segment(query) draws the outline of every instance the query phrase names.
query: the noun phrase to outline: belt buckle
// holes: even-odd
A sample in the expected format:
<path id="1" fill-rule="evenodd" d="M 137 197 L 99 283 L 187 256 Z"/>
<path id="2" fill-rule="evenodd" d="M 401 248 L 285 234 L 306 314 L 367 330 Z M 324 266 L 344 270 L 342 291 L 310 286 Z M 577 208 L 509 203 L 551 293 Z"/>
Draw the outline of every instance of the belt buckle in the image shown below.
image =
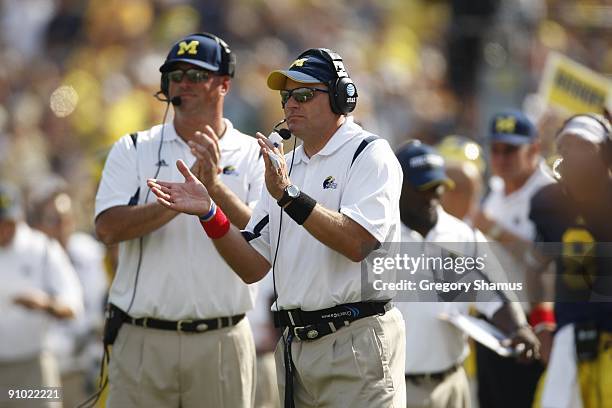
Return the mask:
<path id="1" fill-rule="evenodd" d="M 298 330 L 302 330 L 306 327 L 304 326 L 294 326 L 293 329 L 293 333 L 294 337 L 301 339 L 300 335 L 298 334 Z"/>
<path id="2" fill-rule="evenodd" d="M 183 332 L 182 325 L 185 324 L 193 323 L 193 320 L 188 319 L 185 319 L 183 320 L 179 320 L 177 323 L 177 331 L 181 332 L 182 330 Z"/>
<path id="3" fill-rule="evenodd" d="M 301 340 L 313 340 L 319 337 L 319 331 L 315 329 L 315 325 L 311 325 L 307 326 L 297 326 L 293 327 L 293 335 Z M 304 329 L 309 329 L 306 333 L 305 339 L 304 339 L 298 334 L 298 330 L 306 330 Z"/>

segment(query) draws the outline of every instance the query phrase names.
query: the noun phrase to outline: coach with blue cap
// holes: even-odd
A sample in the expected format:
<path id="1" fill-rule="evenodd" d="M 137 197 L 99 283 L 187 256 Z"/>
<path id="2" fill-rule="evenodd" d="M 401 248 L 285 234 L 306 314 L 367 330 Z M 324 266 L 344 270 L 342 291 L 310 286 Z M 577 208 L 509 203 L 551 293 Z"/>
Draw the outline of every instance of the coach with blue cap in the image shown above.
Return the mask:
<path id="1" fill-rule="evenodd" d="M 272 269 L 277 297 L 274 305 L 275 323 L 283 329 L 283 336 L 275 351 L 280 394 L 286 408 L 324 407 L 402 407 L 405 402 L 405 384 L 403 366 L 405 347 L 404 325 L 400 313 L 391 303 L 391 291 L 362 286 L 361 261 L 385 242 L 397 242 L 399 238 L 399 200 L 402 178 L 400 166 L 387 141 L 370 133 L 354 122 L 350 114 L 357 104 L 357 88 L 349 76 L 341 56 L 327 49 L 309 49 L 297 57 L 286 70 L 273 71 L 268 78 L 268 87 L 278 92 L 288 130 L 304 143 L 285 156 L 282 146 L 276 147 L 262 135 L 258 134 L 261 152 L 265 162 L 265 188 L 249 222 L 242 232 L 224 222 L 221 206 L 214 207 L 208 194 L 186 167 L 180 166 L 186 183 L 149 182 L 162 204 L 170 208 L 201 216 L 210 213 L 212 218 L 202 224 L 219 251 L 240 277 L 247 282 L 259 281 Z"/>
<path id="2" fill-rule="evenodd" d="M 474 225 L 482 231 L 492 240 L 500 242 L 506 249 L 498 254 L 505 268 L 518 276 L 521 280 L 526 279 L 526 263 L 524 255 L 536 237 L 535 225 L 529 218 L 530 200 L 540 188 L 554 182 L 552 174 L 540 154 L 540 139 L 536 128 L 529 118 L 522 112 L 517 110 L 506 110 L 497 113 L 491 118 L 487 136 L 489 144 L 490 164 L 493 176 L 489 182 L 489 192 L 483 201 L 481 209 L 474 219 Z M 484 347 L 478 346 L 477 351 L 479 384 L 484 384 L 479 389 L 480 406 L 510 407 L 531 406 L 537 383 L 543 370 L 540 363 L 521 364 L 514 361 L 501 358 Z M 530 308 L 524 304 L 526 315 L 530 313 Z"/>
<path id="3" fill-rule="evenodd" d="M 408 408 L 467 408 L 471 406 L 469 386 L 463 363 L 470 351 L 463 333 L 439 318 L 441 314 L 455 315 L 460 314 L 468 315 L 472 305 L 503 332 L 511 336 L 513 345 L 522 344 L 526 345 L 524 353 L 533 358 L 537 353 L 537 341 L 532 333 L 522 325 L 526 321 L 521 310 L 508 303 L 504 303 L 500 296 L 493 294 L 487 301 L 472 303 L 455 301 L 419 302 L 398 302 L 398 306 L 404 317 L 406 325 L 406 391 Z M 478 243 L 487 241 L 482 233 L 446 212 L 440 204 L 440 199 L 446 190 L 454 187 L 454 183 L 447 177 L 443 159 L 435 149 L 418 141 L 410 141 L 395 152 L 405 174 L 400 204 L 402 224 L 402 242 L 407 252 L 432 253 L 440 256 L 441 251 L 449 251 L 455 255 L 486 259 L 488 254 L 485 246 Z M 441 272 L 420 268 L 414 276 L 424 276 L 446 282 L 452 282 L 457 276 L 453 270 L 448 276 Z M 490 257 L 485 263 L 486 267 L 481 274 L 468 271 L 460 274 L 464 282 L 487 278 L 493 267 Z M 478 298 L 478 291 L 474 290 L 465 299 Z"/>
<path id="4" fill-rule="evenodd" d="M 202 233 L 198 220 L 159 205 L 146 185 L 147 178 L 182 179 L 174 164 L 178 161 L 189 167 L 207 189 L 213 199 L 227 211 L 229 221 L 240 227 L 246 226 L 263 184 L 263 163 L 256 140 L 236 129 L 223 114 L 225 98 L 230 90 L 235 68 L 235 54 L 222 39 L 210 33 L 194 33 L 175 42 L 160 67 L 161 77 L 158 99 L 166 103 L 166 114 L 172 105 L 174 115 L 172 121 L 144 130 L 125 135 L 116 142 L 108 156 L 96 198 L 95 219 L 97 235 L 105 244 L 119 244 L 118 268 L 109 292 L 109 309 L 105 337 L 106 346 L 114 343 L 110 360 L 108 407 L 222 407 L 252 408 L 254 402 L 255 352 L 252 334 L 245 313 L 253 307 L 255 291 L 236 276 Z"/>

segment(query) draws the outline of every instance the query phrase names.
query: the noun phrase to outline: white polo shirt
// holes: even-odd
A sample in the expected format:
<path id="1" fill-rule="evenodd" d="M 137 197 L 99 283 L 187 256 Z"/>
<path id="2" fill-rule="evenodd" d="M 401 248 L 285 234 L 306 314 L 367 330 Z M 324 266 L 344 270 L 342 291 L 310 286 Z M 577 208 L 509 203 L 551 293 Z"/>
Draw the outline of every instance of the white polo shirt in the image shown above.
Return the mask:
<path id="1" fill-rule="evenodd" d="M 469 349 L 466 335 L 460 330 L 451 324 L 438 318 L 442 313 L 448 314 L 459 313 L 468 314 L 471 303 L 461 302 L 395 302 L 396 307 L 402 312 L 406 326 L 406 374 L 415 374 L 434 373 L 444 371 L 456 364 L 461 364 L 469 353 Z M 426 243 L 433 242 L 444 245 L 444 243 L 452 244 L 452 250 L 470 256 L 479 256 L 480 252 L 475 242 L 486 242 L 485 238 L 479 230 L 475 231 L 462 221 L 452 216 L 439 207 L 437 224 L 424 238 L 417 232 L 402 224 L 402 242 Z M 501 300 L 494 302 L 478 302 L 473 304 L 479 311 L 490 318 L 502 305 Z"/>
<path id="2" fill-rule="evenodd" d="M 119 260 L 118 269 L 110 290 L 109 301 L 127 312 L 134 297 L 129 313 L 133 317 L 151 317 L 170 320 L 211 318 L 241 314 L 253 307 L 255 288 L 247 286 L 229 267 L 218 253 L 212 242 L 205 234 L 197 217 L 180 213 L 168 223 L 142 238 L 126 241 L 119 243 Z M 161 180 L 179 182 L 185 181 L 174 164 L 181 158 L 189 167 L 196 161 L 189 147 L 176 133 L 173 124 L 156 125 L 148 131 L 139 132 L 136 149 L 130 136 L 126 135 L 116 142 L 107 159 L 96 199 L 95 217 L 110 207 L 127 205 L 139 189 L 138 204 L 154 202 L 155 198 L 146 185 L 147 179 L 155 176 Z M 225 119 L 227 130 L 220 140 L 222 180 L 244 203 L 253 206 L 258 199 L 263 181 L 263 163 L 256 140 L 234 129 L 229 120 Z M 162 128 L 163 134 L 161 153 L 158 158 Z M 158 161 L 162 162 L 161 171 L 156 175 Z"/>
<path id="3" fill-rule="evenodd" d="M 369 143 L 351 166 L 352 158 L 363 139 L 370 135 L 348 117 L 319 153 L 308 158 L 301 146 L 296 149 L 293 167 L 290 177 L 293 183 L 327 209 L 341 212 L 362 226 L 380 242 L 398 242 L 400 237 L 399 201 L 402 182 L 402 173 L 399 163 L 386 140 L 377 139 Z M 287 215 L 283 213 L 280 240 L 279 235 L 281 208 L 265 188 L 246 229 L 250 234 L 250 244 L 273 265 L 277 245 L 280 245 L 274 270 L 278 297 L 277 303 L 280 309 L 300 308 L 304 310 L 317 310 L 341 304 L 369 300 L 386 300 L 392 297 L 391 293 L 381 291 L 370 293 L 362 299 L 361 286 L 361 264 L 354 262 L 320 242 Z M 286 157 L 290 167 L 291 157 L 290 153 Z"/>
<path id="4" fill-rule="evenodd" d="M 69 307 L 79 316 L 82 311 L 82 293 L 78 278 L 66 254 L 57 241 L 51 240 L 42 233 L 32 229 L 25 223 L 19 221 L 14 239 L 7 247 L 0 246 L 0 279 L 2 283 L 0 290 L 0 308 L 2 315 L 0 322 L 0 362 L 23 360 L 37 355 L 43 348 L 49 325 L 52 318 L 47 312 L 29 310 L 22 306 L 14 304 L 13 299 L 17 296 L 33 291 L 44 292 L 54 297 Z"/>
<path id="5" fill-rule="evenodd" d="M 543 159 L 534 173 L 530 176 L 522 187 L 507 196 L 504 191 L 504 182 L 498 177 L 493 177 L 490 182 L 490 192 L 483 202 L 483 209 L 485 214 L 506 230 L 526 240 L 533 241 L 536 233 L 535 226 L 529 218 L 530 204 L 531 199 L 540 188 L 547 185 L 556 182 Z"/>
<path id="6" fill-rule="evenodd" d="M 543 187 L 555 182 L 551 172 L 542 159 L 537 168 L 521 188 L 507 195 L 504 191 L 504 181 L 498 177 L 493 177 L 490 181 L 490 192 L 483 202 L 483 212 L 507 231 L 527 241 L 534 241 L 536 237 L 536 227 L 529 217 L 531 198 Z M 509 251 L 505 248 L 498 247 L 497 255 L 508 274 L 524 282 L 526 278 L 525 266 Z M 530 311 L 530 303 L 523 302 L 523 310 Z"/>

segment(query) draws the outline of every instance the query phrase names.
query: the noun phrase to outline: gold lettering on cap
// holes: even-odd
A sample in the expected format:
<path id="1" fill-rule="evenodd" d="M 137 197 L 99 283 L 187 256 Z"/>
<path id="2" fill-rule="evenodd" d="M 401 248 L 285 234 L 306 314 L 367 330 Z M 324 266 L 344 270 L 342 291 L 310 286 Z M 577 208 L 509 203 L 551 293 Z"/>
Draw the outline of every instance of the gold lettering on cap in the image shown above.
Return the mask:
<path id="1" fill-rule="evenodd" d="M 501 117 L 497 118 L 495 125 L 496 132 L 499 133 L 513 133 L 515 132 L 516 122 L 516 118 L 515 118 L 511 116 L 509 117 Z"/>
<path id="2" fill-rule="evenodd" d="M 190 54 L 191 55 L 196 55 L 197 53 L 197 48 L 199 44 L 199 41 L 195 40 L 193 40 L 187 44 L 185 41 L 180 42 L 179 45 L 179 50 L 176 55 L 182 55 L 186 53 Z"/>
<path id="3" fill-rule="evenodd" d="M 308 59 L 309 58 L 301 58 L 296 60 L 291 64 L 289 68 L 291 68 L 294 66 L 298 67 L 302 67 L 304 64 Z"/>

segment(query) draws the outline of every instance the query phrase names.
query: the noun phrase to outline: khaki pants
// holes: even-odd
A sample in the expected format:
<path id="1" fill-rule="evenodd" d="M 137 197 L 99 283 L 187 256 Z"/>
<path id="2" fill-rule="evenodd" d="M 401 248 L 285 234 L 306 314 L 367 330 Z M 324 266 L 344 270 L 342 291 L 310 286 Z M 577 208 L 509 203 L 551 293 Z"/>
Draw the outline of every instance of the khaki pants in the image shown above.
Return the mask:
<path id="1" fill-rule="evenodd" d="M 431 380 L 417 380 L 419 381 L 406 380 L 407 408 L 467 408 L 471 407 L 469 382 L 462 366 L 453 373 L 447 377 L 443 381 Z"/>
<path id="2" fill-rule="evenodd" d="M 253 408 L 255 392 L 255 348 L 248 320 L 244 318 L 237 326 L 201 333 L 186 333 L 146 328 L 125 324 L 121 328 L 112 350 L 109 368 L 109 391 L 107 407 L 116 408 L 136 407 L 157 408 L 188 408 L 195 407 L 236 408 Z"/>
<path id="3" fill-rule="evenodd" d="M 42 387 L 60 387 L 60 381 L 59 372 L 55 358 L 50 352 L 43 352 L 28 359 L 11 362 L 0 362 L 0 404 L 0 408 L 36 408 L 40 407 L 59 408 L 63 406 L 62 402 L 52 402 L 40 399 L 9 399 L 7 393 L 9 389 L 30 390 L 36 390 Z"/>
<path id="4" fill-rule="evenodd" d="M 255 408 L 280 408 L 281 406 L 278 391 L 278 385 L 274 354 L 273 352 L 267 352 L 257 356 L 257 382 L 255 402 Z"/>
<path id="5" fill-rule="evenodd" d="M 292 344 L 292 356 L 295 367 L 293 383 L 295 408 L 318 407 L 340 408 L 344 407 L 357 408 L 401 408 L 405 407 L 405 380 L 404 376 L 405 356 L 405 327 L 401 313 L 394 308 L 382 316 L 372 316 L 358 320 L 332 334 L 313 341 L 294 340 Z M 282 338 L 278 344 L 275 352 L 280 399 L 284 402 L 285 374 Z"/>

